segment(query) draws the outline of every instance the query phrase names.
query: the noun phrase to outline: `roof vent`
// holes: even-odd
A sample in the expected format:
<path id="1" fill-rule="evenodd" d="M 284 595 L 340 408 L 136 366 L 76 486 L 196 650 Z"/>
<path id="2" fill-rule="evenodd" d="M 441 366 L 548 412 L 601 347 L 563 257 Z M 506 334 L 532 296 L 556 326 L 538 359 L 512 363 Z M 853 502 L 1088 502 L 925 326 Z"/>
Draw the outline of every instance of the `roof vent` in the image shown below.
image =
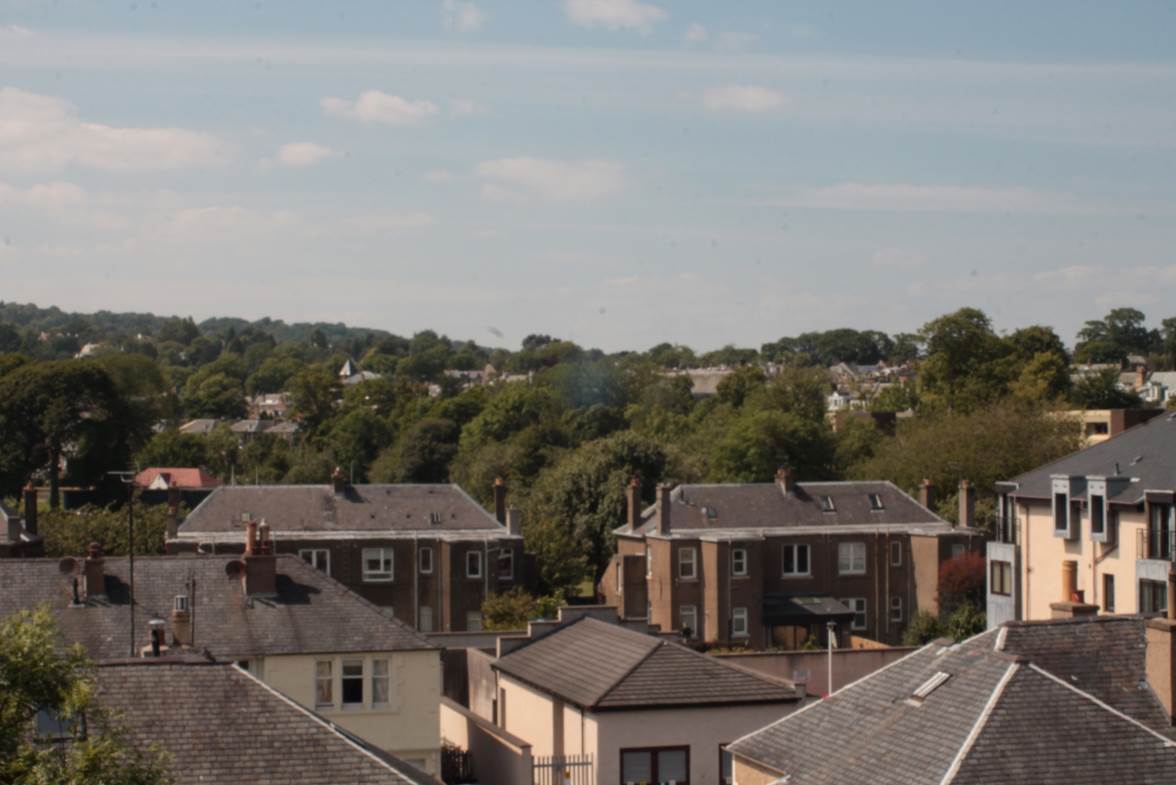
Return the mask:
<path id="1" fill-rule="evenodd" d="M 440 513 L 436 512 L 431 512 L 429 515 L 430 524 L 435 526 L 440 525 L 442 521 L 442 517 Z"/>
<path id="2" fill-rule="evenodd" d="M 819 496 L 820 507 L 823 512 L 835 512 L 835 507 L 834 502 L 831 496 L 825 495 Z"/>
<path id="3" fill-rule="evenodd" d="M 884 505 L 881 496 L 875 493 L 869 493 L 868 498 L 871 511 L 880 511 L 884 509 Z"/>
<path id="4" fill-rule="evenodd" d="M 1143 455 L 1137 455 L 1132 460 L 1129 465 L 1135 466 L 1143 460 Z"/>
<path id="5" fill-rule="evenodd" d="M 947 681 L 952 675 L 945 672 L 939 671 L 932 676 L 913 692 L 908 701 L 917 704 L 921 703 L 933 692 Z"/>

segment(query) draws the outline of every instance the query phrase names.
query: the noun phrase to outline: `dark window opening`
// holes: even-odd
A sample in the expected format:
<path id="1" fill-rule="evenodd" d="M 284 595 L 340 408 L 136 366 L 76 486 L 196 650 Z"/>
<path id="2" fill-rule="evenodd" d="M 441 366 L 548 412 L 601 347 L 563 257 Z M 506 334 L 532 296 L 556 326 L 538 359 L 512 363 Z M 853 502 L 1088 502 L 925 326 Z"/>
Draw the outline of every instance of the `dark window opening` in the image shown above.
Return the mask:
<path id="1" fill-rule="evenodd" d="M 1090 506 L 1090 516 L 1092 533 L 1101 534 L 1105 532 L 1105 516 L 1104 497 L 1100 495 L 1091 495 L 1089 500 Z"/>

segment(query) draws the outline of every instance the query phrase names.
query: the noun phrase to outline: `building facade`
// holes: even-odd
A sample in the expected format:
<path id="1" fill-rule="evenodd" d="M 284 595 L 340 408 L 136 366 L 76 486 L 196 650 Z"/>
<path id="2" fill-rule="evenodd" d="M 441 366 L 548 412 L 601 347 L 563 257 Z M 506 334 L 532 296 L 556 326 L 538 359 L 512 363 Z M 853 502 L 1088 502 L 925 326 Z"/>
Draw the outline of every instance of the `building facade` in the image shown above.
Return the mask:
<path id="1" fill-rule="evenodd" d="M 827 624 L 832 621 L 840 631 L 890 643 L 899 643 L 910 619 L 920 610 L 938 613 L 939 566 L 954 556 L 982 550 L 981 537 L 970 527 L 954 527 L 889 482 L 793 483 L 784 470 L 773 484 L 659 486 L 656 503 L 642 511 L 639 482 L 628 486 L 628 522 L 616 530 L 617 551 L 597 589 L 606 603 L 620 608 L 624 618 L 647 618 L 649 623 L 704 643 L 764 648 L 775 646 L 798 648 L 808 641 L 825 643 Z M 975 494 L 965 484 L 961 494 L 965 519 L 969 521 Z M 933 490 L 927 483 L 922 490 L 927 503 Z"/>

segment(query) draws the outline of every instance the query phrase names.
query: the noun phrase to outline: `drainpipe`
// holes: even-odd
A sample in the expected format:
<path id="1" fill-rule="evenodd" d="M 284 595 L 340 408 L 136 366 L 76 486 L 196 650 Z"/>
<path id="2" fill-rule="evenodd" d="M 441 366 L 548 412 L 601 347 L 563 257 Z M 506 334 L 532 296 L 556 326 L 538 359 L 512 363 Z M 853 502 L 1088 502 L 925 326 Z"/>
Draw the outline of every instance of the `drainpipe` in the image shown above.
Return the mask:
<path id="1" fill-rule="evenodd" d="M 1022 619 L 1029 620 L 1030 576 L 1030 534 L 1028 526 L 1029 520 L 1029 508 L 1027 503 L 1024 507 L 1024 524 L 1022 528 L 1023 534 L 1022 539 L 1024 546 L 1024 581 L 1023 602 L 1024 606 Z"/>
<path id="2" fill-rule="evenodd" d="M 412 541 L 414 547 L 414 551 L 412 573 L 414 577 L 413 584 L 413 609 L 414 629 L 420 631 L 419 616 L 419 599 L 418 601 L 420 576 L 419 571 L 419 542 L 417 537 L 413 537 Z"/>

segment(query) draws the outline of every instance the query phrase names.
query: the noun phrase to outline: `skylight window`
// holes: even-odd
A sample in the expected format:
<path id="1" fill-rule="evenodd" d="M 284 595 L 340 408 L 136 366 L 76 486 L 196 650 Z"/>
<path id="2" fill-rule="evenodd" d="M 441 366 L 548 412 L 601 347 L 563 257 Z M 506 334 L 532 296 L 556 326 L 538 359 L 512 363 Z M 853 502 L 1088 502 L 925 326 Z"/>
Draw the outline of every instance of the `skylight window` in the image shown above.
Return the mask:
<path id="1" fill-rule="evenodd" d="M 830 496 L 824 495 L 819 497 L 820 507 L 823 512 L 831 512 L 835 511 L 835 506 L 833 500 Z"/>
<path id="2" fill-rule="evenodd" d="M 941 671 L 935 674 L 914 691 L 911 696 L 913 700 L 921 702 L 926 699 L 929 695 L 946 682 L 952 675 Z"/>
<path id="3" fill-rule="evenodd" d="M 871 492 L 868 496 L 871 511 L 880 511 L 884 509 L 884 505 L 880 495 Z"/>

